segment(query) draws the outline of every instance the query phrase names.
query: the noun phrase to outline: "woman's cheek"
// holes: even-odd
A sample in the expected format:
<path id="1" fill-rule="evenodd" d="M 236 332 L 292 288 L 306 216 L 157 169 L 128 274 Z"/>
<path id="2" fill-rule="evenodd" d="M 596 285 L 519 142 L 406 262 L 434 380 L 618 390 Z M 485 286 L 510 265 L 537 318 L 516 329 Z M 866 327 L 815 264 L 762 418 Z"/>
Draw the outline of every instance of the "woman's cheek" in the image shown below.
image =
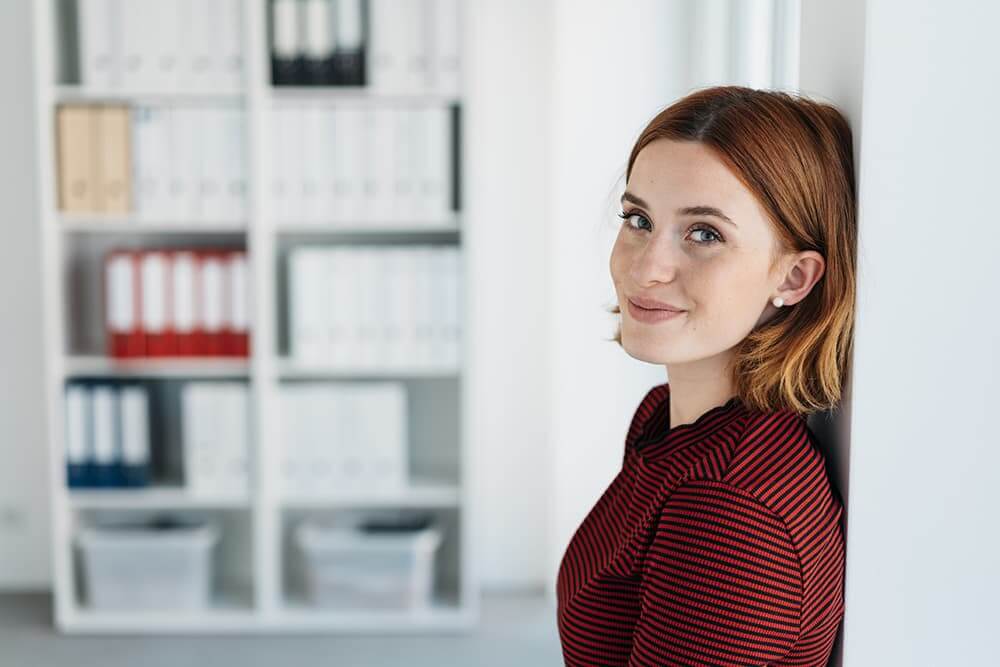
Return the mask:
<path id="1" fill-rule="evenodd" d="M 629 249 L 625 244 L 620 237 L 616 241 L 611 254 L 610 265 L 610 269 L 614 283 L 617 285 L 622 282 L 628 269 L 631 253 Z"/>

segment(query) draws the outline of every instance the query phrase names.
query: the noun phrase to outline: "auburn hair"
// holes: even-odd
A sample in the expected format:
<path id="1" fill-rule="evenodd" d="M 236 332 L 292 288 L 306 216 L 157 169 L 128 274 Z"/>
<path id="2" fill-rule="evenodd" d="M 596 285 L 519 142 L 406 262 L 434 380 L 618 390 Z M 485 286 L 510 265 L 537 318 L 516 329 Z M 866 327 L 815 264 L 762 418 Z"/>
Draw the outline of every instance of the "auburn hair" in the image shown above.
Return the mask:
<path id="1" fill-rule="evenodd" d="M 772 268 L 782 252 L 815 250 L 825 258 L 825 271 L 804 300 L 780 310 L 772 319 L 750 333 L 737 345 L 732 380 L 738 398 L 750 408 L 767 412 L 787 408 L 801 414 L 831 409 L 839 402 L 847 377 L 852 352 L 856 288 L 856 206 L 852 135 L 847 119 L 836 107 L 792 93 L 735 86 L 714 86 L 695 90 L 657 113 L 640 134 L 631 151 L 626 172 L 626 185 L 638 153 L 651 142 L 660 139 L 699 142 L 713 151 L 758 200 L 773 226 L 779 245 L 772 257 Z M 620 322 L 612 341 L 622 344 Z M 618 303 L 609 310 L 620 315 Z"/>

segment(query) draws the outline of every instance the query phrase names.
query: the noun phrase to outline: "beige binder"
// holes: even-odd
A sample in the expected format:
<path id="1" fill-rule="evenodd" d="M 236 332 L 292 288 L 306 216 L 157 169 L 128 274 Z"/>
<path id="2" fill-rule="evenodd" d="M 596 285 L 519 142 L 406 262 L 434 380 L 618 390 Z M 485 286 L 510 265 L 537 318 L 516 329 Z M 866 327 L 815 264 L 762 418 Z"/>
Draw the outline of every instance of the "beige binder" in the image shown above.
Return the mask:
<path id="1" fill-rule="evenodd" d="M 95 115 L 90 107 L 81 105 L 61 105 L 56 112 L 58 133 L 57 152 L 59 179 L 59 210 L 70 213 L 91 212 L 97 210 L 97 194 L 95 188 L 96 162 L 96 152 L 95 148 L 96 132 Z"/>
<path id="2" fill-rule="evenodd" d="M 131 209 L 131 170 L 130 117 L 128 108 L 124 106 L 102 106 L 96 108 L 97 118 L 97 157 L 98 172 L 97 183 L 97 210 L 108 213 L 128 213 Z"/>

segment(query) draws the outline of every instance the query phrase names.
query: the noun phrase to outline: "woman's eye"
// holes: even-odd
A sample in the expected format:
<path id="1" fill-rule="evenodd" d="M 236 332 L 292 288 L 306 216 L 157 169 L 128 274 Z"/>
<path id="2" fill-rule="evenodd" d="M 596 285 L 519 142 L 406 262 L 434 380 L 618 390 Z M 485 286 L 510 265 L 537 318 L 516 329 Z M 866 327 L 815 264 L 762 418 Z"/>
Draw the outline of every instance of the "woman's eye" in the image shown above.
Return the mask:
<path id="1" fill-rule="evenodd" d="M 707 246 L 713 245 L 724 241 L 721 235 L 711 227 L 698 226 L 692 229 L 690 233 L 695 236 L 693 241 L 696 245 Z M 623 212 L 618 214 L 630 231 L 638 233 L 643 230 L 642 224 L 649 224 L 649 220 L 642 214 L 635 212 Z M 632 224 L 633 217 L 640 221 L 636 225 Z M 698 238 L 697 234 L 704 235 Z"/>
<path id="2" fill-rule="evenodd" d="M 631 224 L 630 220 L 633 218 L 637 218 L 647 222 L 648 224 L 648 220 L 642 215 L 638 213 L 630 212 L 632 213 L 620 213 L 619 217 L 623 219 L 626 225 L 632 230 L 637 231 L 641 228 L 635 226 Z"/>
<path id="3" fill-rule="evenodd" d="M 691 231 L 694 234 L 701 232 L 705 233 L 709 236 L 701 238 L 708 240 L 698 241 L 695 242 L 702 244 L 707 245 L 721 241 L 721 236 L 713 230 L 708 228 L 697 228 Z"/>

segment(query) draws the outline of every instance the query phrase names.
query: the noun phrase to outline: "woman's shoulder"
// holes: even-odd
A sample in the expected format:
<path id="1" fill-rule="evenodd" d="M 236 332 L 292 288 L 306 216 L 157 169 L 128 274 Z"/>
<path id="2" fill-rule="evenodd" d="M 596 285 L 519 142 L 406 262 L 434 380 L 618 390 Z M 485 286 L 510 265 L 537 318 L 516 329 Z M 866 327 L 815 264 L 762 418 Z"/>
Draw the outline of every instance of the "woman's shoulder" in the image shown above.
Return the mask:
<path id="1" fill-rule="evenodd" d="M 751 494 L 792 524 L 802 520 L 801 512 L 813 514 L 813 520 L 838 521 L 842 512 L 840 498 L 831 481 L 826 458 L 809 426 L 805 416 L 788 409 L 766 412 L 753 412 L 749 414 L 744 429 L 733 445 L 730 457 L 722 480 Z M 802 503 L 803 498 L 811 499 L 809 503 Z"/>

